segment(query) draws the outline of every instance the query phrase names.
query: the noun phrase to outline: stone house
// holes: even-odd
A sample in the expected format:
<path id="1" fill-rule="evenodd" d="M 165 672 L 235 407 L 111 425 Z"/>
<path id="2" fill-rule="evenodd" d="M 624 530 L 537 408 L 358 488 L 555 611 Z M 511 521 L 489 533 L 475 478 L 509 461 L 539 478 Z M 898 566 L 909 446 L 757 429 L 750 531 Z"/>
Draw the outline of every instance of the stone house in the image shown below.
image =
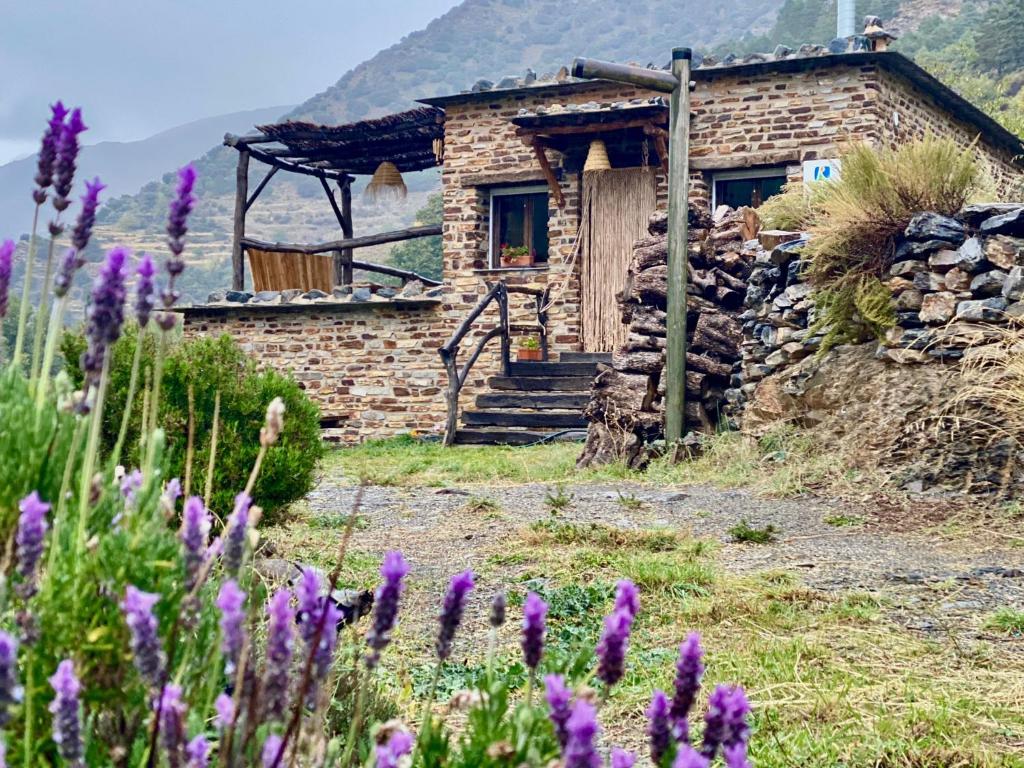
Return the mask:
<path id="1" fill-rule="evenodd" d="M 575 80 L 564 69 L 559 75 L 476 83 L 470 91 L 421 100 L 439 114 L 439 131 L 431 136 L 441 169 L 443 201 L 443 284 L 421 294 L 415 283 L 386 302 L 388 291 L 332 295 L 283 302 L 278 296 L 265 303 L 219 301 L 185 310 L 187 333 L 231 333 L 266 364 L 290 369 L 320 404 L 331 436 L 349 442 L 415 430 L 436 432 L 445 421 L 450 380 L 437 353 L 484 297 L 496 298 L 467 329 L 463 357 L 485 336 L 505 342 L 486 346 L 464 376 L 463 405 L 476 396 L 478 410 L 502 415 L 479 418 L 467 408 L 464 423 L 503 430 L 497 438 L 526 443 L 541 430 L 572 429 L 595 362 L 614 349 L 626 332 L 617 308 L 634 242 L 646 235 L 649 215 L 665 204 L 668 106 L 658 94 L 611 82 Z M 1024 145 L 1014 135 L 899 53 L 875 49 L 836 53 L 819 45 L 793 51 L 780 47 L 774 54 L 706 59 L 693 70 L 690 200 L 709 212 L 720 205 L 756 207 L 787 183 L 842 172 L 836 165 L 843 143 L 862 141 L 891 146 L 934 132 L 974 146 L 1001 191 L 1020 182 Z M 518 336 L 539 336 L 545 348 L 545 363 L 509 363 L 508 355 Z M 559 397 L 556 390 L 515 380 L 543 376 L 580 379 Z M 538 421 L 531 413 L 550 407 L 557 418 Z M 865 38 L 857 37 L 850 47 L 872 48 Z M 387 129 L 382 129 L 376 143 L 387 143 Z M 504 316 L 506 332 L 494 333 Z M 545 397 L 524 391 L 540 387 Z M 310 288 L 279 283 L 275 288 Z"/>

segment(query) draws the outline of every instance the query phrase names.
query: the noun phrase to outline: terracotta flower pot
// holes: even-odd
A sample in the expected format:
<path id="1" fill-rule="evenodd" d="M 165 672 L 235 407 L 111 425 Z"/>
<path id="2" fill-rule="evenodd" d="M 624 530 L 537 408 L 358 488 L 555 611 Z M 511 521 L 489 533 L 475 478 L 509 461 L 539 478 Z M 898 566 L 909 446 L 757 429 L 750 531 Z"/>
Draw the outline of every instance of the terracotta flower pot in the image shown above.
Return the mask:
<path id="1" fill-rule="evenodd" d="M 527 254 L 520 256 L 511 258 L 505 257 L 501 257 L 501 263 L 503 267 L 527 267 L 531 266 L 531 257 Z"/>
<path id="2" fill-rule="evenodd" d="M 542 361 L 542 349 L 535 349 L 519 348 L 517 351 L 517 360 L 520 362 L 538 362 Z"/>

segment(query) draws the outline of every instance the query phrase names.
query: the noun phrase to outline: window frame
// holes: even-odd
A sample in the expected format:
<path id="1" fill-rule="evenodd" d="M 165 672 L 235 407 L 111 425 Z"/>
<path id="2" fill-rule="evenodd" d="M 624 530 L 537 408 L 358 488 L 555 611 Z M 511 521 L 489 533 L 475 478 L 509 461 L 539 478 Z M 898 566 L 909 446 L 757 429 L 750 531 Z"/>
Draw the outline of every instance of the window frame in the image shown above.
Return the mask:
<path id="1" fill-rule="evenodd" d="M 487 190 L 488 212 L 488 254 L 487 263 L 489 269 L 503 269 L 507 270 L 524 269 L 535 269 L 547 266 L 549 254 L 545 254 L 546 257 L 544 261 L 529 267 L 502 267 L 500 261 L 500 253 L 496 250 L 495 203 L 496 198 L 539 194 L 544 193 L 548 202 L 548 220 L 550 224 L 550 189 L 545 183 L 539 183 L 500 187 L 494 187 Z"/>
<path id="2" fill-rule="evenodd" d="M 717 209 L 719 205 L 718 201 L 717 188 L 719 182 L 736 181 L 750 179 L 760 179 L 780 177 L 789 180 L 788 165 L 782 165 L 759 168 L 746 168 L 715 172 L 711 174 L 711 208 L 712 212 Z"/>

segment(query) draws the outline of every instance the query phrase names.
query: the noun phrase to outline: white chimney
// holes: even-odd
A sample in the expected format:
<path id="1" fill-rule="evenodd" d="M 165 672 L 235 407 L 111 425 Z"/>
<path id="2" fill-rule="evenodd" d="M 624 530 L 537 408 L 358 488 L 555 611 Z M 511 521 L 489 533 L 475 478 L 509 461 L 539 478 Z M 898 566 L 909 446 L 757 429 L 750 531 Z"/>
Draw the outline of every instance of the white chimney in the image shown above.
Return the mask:
<path id="1" fill-rule="evenodd" d="M 847 38 L 856 34 L 856 0 L 838 0 L 837 27 L 837 38 Z"/>

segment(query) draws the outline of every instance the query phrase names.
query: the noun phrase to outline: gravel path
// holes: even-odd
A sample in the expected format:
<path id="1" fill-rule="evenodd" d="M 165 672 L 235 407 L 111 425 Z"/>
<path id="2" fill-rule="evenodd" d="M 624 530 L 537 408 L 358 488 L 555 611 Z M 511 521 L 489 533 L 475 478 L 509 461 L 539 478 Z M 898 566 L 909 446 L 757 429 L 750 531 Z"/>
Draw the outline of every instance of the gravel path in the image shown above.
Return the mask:
<path id="1" fill-rule="evenodd" d="M 982 534 L 943 539 L 932 532 L 895 531 L 892 519 L 876 521 L 871 513 L 819 499 L 784 500 L 760 498 L 750 493 L 697 486 L 670 488 L 644 484 L 566 484 L 564 492 L 574 497 L 559 519 L 577 522 L 598 522 L 623 528 L 670 527 L 691 532 L 694 536 L 721 542 L 717 561 L 732 572 L 788 571 L 797 573 L 807 586 L 830 593 L 867 592 L 879 598 L 893 620 L 913 631 L 935 639 L 963 643 L 982 638 L 1024 655 L 1024 641 L 983 630 L 984 619 L 1000 608 L 1024 609 L 1024 548 L 1008 546 L 1010 540 Z M 477 567 L 520 527 L 551 516 L 544 497 L 555 489 L 546 485 L 470 486 L 449 489 L 369 487 L 365 489 L 362 512 L 368 523 L 355 533 L 354 546 L 376 554 L 390 548 L 402 548 L 422 579 L 442 581 L 450 574 L 467 567 Z M 307 498 L 311 515 L 344 515 L 350 510 L 356 490 L 327 479 Z M 735 544 L 728 531 L 743 518 L 755 527 L 774 526 L 779 533 L 771 544 Z M 499 506 L 493 510 L 471 511 L 468 502 L 487 498 Z M 318 529 L 328 547 L 337 533 Z M 837 517 L 854 524 L 837 527 Z"/>

